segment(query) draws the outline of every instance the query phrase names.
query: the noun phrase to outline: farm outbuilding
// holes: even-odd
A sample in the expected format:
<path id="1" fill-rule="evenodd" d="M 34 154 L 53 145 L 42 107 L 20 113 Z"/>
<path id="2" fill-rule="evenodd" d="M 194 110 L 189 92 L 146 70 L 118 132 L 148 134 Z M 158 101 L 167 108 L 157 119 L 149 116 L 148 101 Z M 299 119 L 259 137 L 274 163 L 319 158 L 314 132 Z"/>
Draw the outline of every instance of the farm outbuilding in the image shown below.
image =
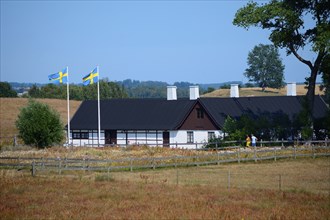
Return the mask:
<path id="1" fill-rule="evenodd" d="M 176 96 L 175 86 L 168 89 L 168 95 L 167 99 L 113 99 L 100 101 L 101 140 L 100 145 L 133 145 L 137 144 L 141 145 L 146 144 L 156 146 L 169 146 L 174 147 L 178 144 L 182 145 L 186 148 L 195 148 L 197 143 L 206 143 L 211 138 L 223 136 L 222 128 L 227 116 L 238 118 L 245 114 L 256 116 L 267 115 L 273 117 L 277 117 L 285 115 L 288 120 L 293 120 L 299 113 L 302 109 L 303 97 L 299 96 L 244 97 L 212 98 L 200 98 L 198 92 L 198 88 L 194 87 L 190 88 L 190 98 L 182 99 L 177 99 Z M 72 143 L 77 146 L 94 145 L 98 144 L 98 112 L 96 99 L 83 102 L 73 117 L 70 122 Z M 315 96 L 315 107 L 314 118 L 321 118 L 325 116 L 328 108 L 321 96 Z"/>

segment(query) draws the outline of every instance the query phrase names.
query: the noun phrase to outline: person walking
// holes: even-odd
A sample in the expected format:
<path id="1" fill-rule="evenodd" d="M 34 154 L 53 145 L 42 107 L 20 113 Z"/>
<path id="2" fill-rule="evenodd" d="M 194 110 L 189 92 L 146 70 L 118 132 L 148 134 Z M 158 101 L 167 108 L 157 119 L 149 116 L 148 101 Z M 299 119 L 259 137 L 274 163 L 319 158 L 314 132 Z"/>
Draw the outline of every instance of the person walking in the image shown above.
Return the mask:
<path id="1" fill-rule="evenodd" d="M 256 147 L 256 143 L 258 139 L 252 134 L 251 133 L 252 146 L 255 147 Z"/>
<path id="2" fill-rule="evenodd" d="M 251 144 L 251 139 L 248 134 L 247 136 L 246 134 L 246 147 L 249 147 Z"/>

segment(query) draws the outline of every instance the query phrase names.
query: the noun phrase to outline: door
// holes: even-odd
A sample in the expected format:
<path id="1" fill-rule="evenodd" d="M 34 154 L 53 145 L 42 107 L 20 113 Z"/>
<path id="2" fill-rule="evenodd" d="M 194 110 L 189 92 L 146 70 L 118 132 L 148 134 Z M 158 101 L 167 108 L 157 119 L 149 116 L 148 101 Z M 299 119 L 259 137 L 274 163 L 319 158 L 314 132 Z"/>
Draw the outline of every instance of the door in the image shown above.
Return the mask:
<path id="1" fill-rule="evenodd" d="M 117 144 L 117 130 L 105 130 L 105 143 L 106 145 Z"/>
<path id="2" fill-rule="evenodd" d="M 164 130 L 163 135 L 163 147 L 169 147 L 169 132 L 165 132 Z"/>

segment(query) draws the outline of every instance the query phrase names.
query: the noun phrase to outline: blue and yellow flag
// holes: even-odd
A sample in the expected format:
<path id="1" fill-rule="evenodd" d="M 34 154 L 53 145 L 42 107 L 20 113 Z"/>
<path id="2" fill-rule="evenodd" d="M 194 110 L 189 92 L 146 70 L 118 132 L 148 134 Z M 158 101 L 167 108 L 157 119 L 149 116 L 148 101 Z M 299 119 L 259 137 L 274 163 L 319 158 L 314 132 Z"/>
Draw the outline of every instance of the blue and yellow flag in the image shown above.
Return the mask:
<path id="1" fill-rule="evenodd" d="M 97 66 L 94 70 L 83 78 L 83 85 L 88 85 L 98 82 L 98 78 L 99 72 L 98 74 L 98 70 Z"/>
<path id="2" fill-rule="evenodd" d="M 60 84 L 69 82 L 68 81 L 68 71 L 66 67 L 64 70 L 50 75 L 48 77 L 51 83 Z"/>

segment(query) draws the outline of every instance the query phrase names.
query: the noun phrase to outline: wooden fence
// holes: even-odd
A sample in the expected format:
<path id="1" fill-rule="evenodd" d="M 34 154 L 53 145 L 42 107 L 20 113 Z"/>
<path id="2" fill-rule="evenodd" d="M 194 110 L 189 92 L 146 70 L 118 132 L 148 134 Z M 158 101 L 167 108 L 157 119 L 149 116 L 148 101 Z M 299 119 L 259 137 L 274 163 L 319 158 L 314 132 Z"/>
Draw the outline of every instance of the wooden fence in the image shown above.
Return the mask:
<path id="1" fill-rule="evenodd" d="M 14 157 L 0 157 L 0 167 L 3 167 L 19 169 L 30 169 L 33 177 L 39 172 L 52 170 L 61 174 L 65 171 L 99 171 L 103 172 L 124 171 L 131 171 L 145 169 L 153 169 L 169 167 L 186 167 L 191 166 L 218 165 L 224 163 L 238 163 L 251 161 L 255 162 L 265 160 L 276 160 L 284 158 L 313 157 L 330 156 L 330 146 L 327 145 L 321 146 L 308 145 L 310 146 L 290 147 L 257 147 L 251 148 L 231 147 L 225 148 L 221 150 L 197 151 L 196 155 L 191 156 L 150 157 L 117 159 L 108 159 L 78 158 L 56 158 Z"/>

